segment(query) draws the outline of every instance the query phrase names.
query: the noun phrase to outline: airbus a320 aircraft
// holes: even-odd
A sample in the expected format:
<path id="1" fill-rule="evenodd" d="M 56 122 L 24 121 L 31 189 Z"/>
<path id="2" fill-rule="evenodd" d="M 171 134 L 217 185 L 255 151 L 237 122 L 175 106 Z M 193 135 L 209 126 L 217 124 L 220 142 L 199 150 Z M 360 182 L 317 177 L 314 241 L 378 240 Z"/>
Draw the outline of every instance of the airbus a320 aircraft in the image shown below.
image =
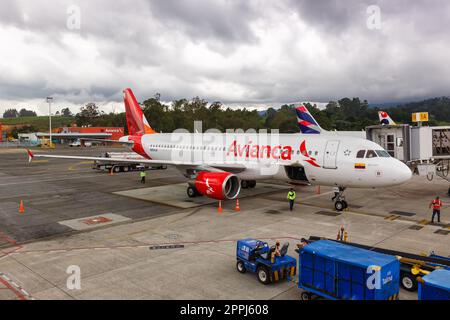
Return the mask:
<path id="1" fill-rule="evenodd" d="M 127 145 L 131 150 L 143 156 L 147 160 L 120 159 L 108 158 L 107 161 L 169 165 L 174 165 L 189 181 L 187 191 L 189 198 L 201 195 L 221 200 L 238 198 L 241 188 L 255 187 L 257 180 L 273 179 L 286 181 L 292 184 L 305 184 L 327 186 L 338 186 L 341 191 L 335 202 L 335 208 L 340 211 L 348 207 L 342 192 L 348 187 L 361 188 L 387 187 L 404 183 L 411 178 L 411 170 L 403 163 L 392 157 L 378 144 L 364 139 L 328 133 L 322 129 L 303 105 L 296 108 L 300 128 L 302 133 L 284 134 L 245 132 L 218 133 L 214 132 L 196 133 L 181 132 L 167 133 L 157 133 L 149 125 L 131 89 L 124 89 L 124 100 L 129 135 L 119 139 L 120 143 Z M 74 159 L 105 161 L 102 157 L 69 156 L 46 154 L 34 154 L 28 150 L 29 160 L 35 157 Z"/>

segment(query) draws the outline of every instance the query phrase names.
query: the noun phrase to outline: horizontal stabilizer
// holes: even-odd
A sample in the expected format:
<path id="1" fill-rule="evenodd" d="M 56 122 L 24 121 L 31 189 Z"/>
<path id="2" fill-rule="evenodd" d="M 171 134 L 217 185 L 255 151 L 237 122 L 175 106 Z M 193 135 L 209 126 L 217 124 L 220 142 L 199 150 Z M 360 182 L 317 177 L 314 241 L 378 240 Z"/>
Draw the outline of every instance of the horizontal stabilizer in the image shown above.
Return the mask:
<path id="1" fill-rule="evenodd" d="M 87 141 L 102 142 L 115 143 L 128 145 L 132 145 L 135 143 L 132 141 L 123 141 L 107 139 L 103 139 L 87 138 L 80 138 L 80 140 Z"/>

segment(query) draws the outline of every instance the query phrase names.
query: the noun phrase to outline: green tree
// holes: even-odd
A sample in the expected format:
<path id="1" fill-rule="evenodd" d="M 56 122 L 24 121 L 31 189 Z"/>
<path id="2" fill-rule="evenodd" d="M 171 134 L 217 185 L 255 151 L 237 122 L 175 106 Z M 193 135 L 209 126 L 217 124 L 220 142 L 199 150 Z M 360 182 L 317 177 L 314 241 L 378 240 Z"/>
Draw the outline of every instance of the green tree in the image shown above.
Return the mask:
<path id="1" fill-rule="evenodd" d="M 65 109 L 64 107 L 61 111 L 61 114 L 66 117 L 70 117 L 74 115 L 72 113 L 71 111 L 67 106 Z"/>
<path id="2" fill-rule="evenodd" d="M 24 108 L 22 108 L 19 112 L 19 117 L 24 117 L 37 116 L 36 112 L 35 112 L 31 110 L 27 110 Z"/>
<path id="3" fill-rule="evenodd" d="M 104 113 L 100 111 L 99 110 L 98 106 L 94 103 L 87 103 L 86 105 L 80 108 L 80 112 L 76 114 L 76 119 L 77 125 L 81 126 L 84 125 L 93 125 L 93 126 L 97 125 L 97 119 L 98 121 L 100 116 L 104 115 Z"/>
<path id="4" fill-rule="evenodd" d="M 19 117 L 19 112 L 15 109 L 7 109 L 3 114 L 3 118 L 15 118 Z"/>

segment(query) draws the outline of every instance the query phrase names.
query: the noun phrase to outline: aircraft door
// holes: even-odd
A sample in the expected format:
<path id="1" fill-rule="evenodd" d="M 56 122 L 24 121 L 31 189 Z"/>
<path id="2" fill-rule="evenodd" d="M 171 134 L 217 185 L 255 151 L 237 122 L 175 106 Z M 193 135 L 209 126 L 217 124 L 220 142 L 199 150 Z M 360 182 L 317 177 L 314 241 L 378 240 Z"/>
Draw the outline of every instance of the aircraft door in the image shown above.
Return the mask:
<path id="1" fill-rule="evenodd" d="M 328 169 L 336 169 L 337 167 L 337 157 L 339 145 L 340 142 L 337 140 L 328 140 L 326 146 L 324 156 L 324 161 L 323 168 Z"/>
<path id="2" fill-rule="evenodd" d="M 305 172 L 305 168 L 302 166 L 285 166 L 285 172 L 289 179 L 299 181 L 309 182 Z"/>

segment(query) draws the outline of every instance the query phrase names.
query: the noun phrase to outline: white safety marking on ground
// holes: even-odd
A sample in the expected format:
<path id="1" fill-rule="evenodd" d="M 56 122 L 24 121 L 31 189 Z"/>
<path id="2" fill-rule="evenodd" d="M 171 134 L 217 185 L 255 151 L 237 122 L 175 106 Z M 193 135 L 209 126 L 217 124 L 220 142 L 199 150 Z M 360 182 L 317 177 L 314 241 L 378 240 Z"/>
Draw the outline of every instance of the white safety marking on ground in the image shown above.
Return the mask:
<path id="1" fill-rule="evenodd" d="M 103 214 L 81 218 L 61 221 L 60 220 L 59 224 L 67 226 L 75 230 L 83 230 L 95 228 L 101 226 L 113 224 L 120 222 L 132 220 L 131 219 L 117 214 L 108 213 L 107 214 Z"/>
<path id="2" fill-rule="evenodd" d="M 0 282 L 4 285 L 15 294 L 18 299 L 23 300 L 35 300 L 27 291 L 14 281 L 7 275 L 1 272 L 0 273 Z"/>

